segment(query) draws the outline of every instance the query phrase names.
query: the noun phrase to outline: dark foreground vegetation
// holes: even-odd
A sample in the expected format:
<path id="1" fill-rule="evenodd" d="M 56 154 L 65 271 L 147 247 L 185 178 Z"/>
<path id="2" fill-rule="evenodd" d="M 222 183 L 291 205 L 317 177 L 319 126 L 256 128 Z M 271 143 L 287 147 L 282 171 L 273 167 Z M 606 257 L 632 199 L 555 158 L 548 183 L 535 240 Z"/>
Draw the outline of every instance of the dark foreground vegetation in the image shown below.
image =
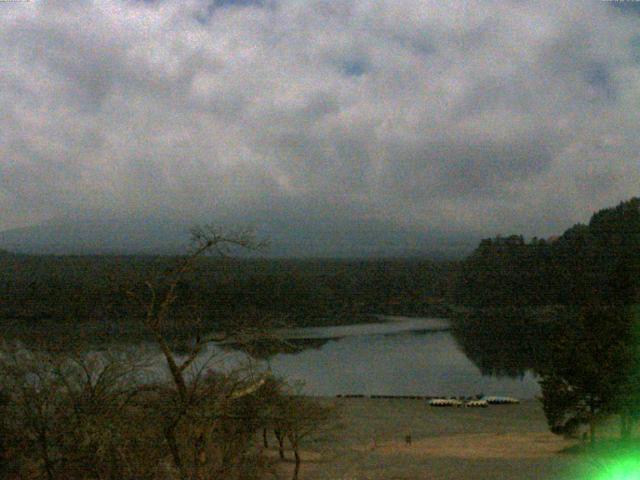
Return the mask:
<path id="1" fill-rule="evenodd" d="M 297 477 L 301 463 L 300 450 L 304 443 L 318 436 L 333 417 L 332 409 L 306 397 L 297 396 L 281 382 L 269 376 L 257 376 L 241 370 L 225 375 L 208 370 L 192 372 L 182 386 L 173 382 L 149 382 L 139 353 L 112 352 L 90 355 L 85 352 L 50 352 L 10 349 L 5 346 L 4 357 L 0 363 L 0 377 L 3 386 L 0 437 L 2 441 L 1 476 L 7 479 L 131 479 L 250 479 L 277 478 L 279 459 L 265 455 L 264 442 L 279 442 L 280 457 L 292 455 L 295 460 L 293 479 Z"/>

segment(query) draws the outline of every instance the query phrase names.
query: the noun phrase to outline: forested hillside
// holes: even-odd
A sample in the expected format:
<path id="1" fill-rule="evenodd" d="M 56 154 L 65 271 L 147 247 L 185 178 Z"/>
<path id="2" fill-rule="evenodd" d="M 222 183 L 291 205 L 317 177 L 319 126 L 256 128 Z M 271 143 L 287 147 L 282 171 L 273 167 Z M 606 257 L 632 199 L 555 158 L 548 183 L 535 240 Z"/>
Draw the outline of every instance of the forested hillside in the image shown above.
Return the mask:
<path id="1" fill-rule="evenodd" d="M 613 415 L 621 417 L 621 437 L 628 440 L 640 416 L 640 383 L 638 379 L 640 363 L 640 197 L 595 213 L 587 225 L 575 225 L 558 238 L 525 242 L 521 235 L 485 240 L 460 266 L 452 294 L 453 300 L 472 308 L 454 323 L 459 343 L 479 367 L 489 371 L 498 365 L 504 371 L 519 371 L 516 367 L 524 365 L 539 373 L 545 414 L 551 431 L 565 435 L 575 435 L 583 424 L 588 424 L 591 443 L 595 442 L 597 426 L 601 419 Z M 515 349 L 505 351 L 503 339 L 512 337 L 525 340 Z"/>
<path id="2" fill-rule="evenodd" d="M 546 240 L 535 238 L 528 242 L 518 235 L 483 240 L 474 252 L 461 264 L 452 296 L 454 302 L 477 308 L 517 306 L 522 307 L 549 305 L 574 305 L 594 302 L 613 303 L 637 303 L 640 281 L 640 198 L 634 198 L 615 207 L 602 210 L 593 215 L 588 225 L 576 224 L 559 237 Z"/>
<path id="3" fill-rule="evenodd" d="M 252 321 L 272 321 L 294 325 L 350 323 L 369 319 L 371 314 L 380 313 L 413 315 L 446 313 L 442 303 L 452 264 L 413 259 L 348 261 L 336 260 L 284 260 L 220 258 L 208 257 L 199 259 L 195 270 L 187 275 L 179 285 L 174 311 L 175 317 L 196 316 L 202 319 L 204 328 L 222 328 L 241 317 L 251 317 Z M 128 298 L 125 291 L 136 287 L 144 295 L 144 280 L 161 276 L 180 260 L 176 257 L 114 256 L 42 256 L 16 255 L 6 252 L 0 256 L 0 318 L 5 325 L 17 329 L 50 331 L 53 325 L 89 325 L 106 333 L 121 327 L 145 312 Z"/>

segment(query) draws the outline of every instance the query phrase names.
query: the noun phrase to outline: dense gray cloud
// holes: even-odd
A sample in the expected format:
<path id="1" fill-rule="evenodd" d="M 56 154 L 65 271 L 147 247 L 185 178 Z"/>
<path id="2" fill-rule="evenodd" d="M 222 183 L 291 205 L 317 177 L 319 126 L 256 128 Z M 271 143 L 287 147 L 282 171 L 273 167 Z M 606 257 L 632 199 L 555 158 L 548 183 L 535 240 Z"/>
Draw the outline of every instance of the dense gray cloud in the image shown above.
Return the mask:
<path id="1" fill-rule="evenodd" d="M 67 0 L 0 4 L 0 209 L 0 230 L 38 223 L 51 218 L 101 212 L 197 219 L 216 213 L 250 217 L 274 215 L 323 222 L 337 211 L 341 222 L 392 223 L 400 229 L 474 233 L 480 235 L 515 232 L 548 236 L 588 217 L 592 211 L 638 194 L 640 138 L 635 132 L 640 122 L 640 15 L 598 0 L 569 2 L 378 0 L 154 0 Z"/>

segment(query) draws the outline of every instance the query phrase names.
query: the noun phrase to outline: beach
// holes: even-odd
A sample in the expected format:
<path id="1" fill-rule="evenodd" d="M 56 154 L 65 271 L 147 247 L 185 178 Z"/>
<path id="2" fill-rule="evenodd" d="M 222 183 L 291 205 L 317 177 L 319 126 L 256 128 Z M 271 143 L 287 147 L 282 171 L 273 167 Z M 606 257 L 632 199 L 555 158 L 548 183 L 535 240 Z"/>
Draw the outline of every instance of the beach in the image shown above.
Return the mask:
<path id="1" fill-rule="evenodd" d="M 454 479 L 458 480 L 499 479 L 564 479 L 575 468 L 580 459 L 561 451 L 577 443 L 549 433 L 540 403 L 535 400 L 528 400 L 516 405 L 498 405 L 485 408 L 431 408 L 425 400 L 396 399 L 341 398 L 322 400 L 335 404 L 340 414 L 339 424 L 322 440 L 310 443 L 302 454 L 304 462 L 301 471 L 301 479 L 316 480 L 333 480 Z"/>

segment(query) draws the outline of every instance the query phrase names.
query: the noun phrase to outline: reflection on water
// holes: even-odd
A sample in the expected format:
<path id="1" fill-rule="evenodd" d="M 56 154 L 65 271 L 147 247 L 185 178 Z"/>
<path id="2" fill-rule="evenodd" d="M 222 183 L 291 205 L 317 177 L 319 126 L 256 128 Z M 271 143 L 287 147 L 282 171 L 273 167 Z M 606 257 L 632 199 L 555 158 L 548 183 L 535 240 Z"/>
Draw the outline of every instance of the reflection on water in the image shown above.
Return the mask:
<path id="1" fill-rule="evenodd" d="M 316 395 L 329 395 L 359 393 L 365 394 L 402 395 L 510 395 L 522 398 L 531 398 L 538 394 L 539 389 L 535 376 L 527 370 L 528 366 L 522 367 L 512 362 L 513 354 L 502 362 L 501 351 L 514 352 L 515 347 L 502 345 L 502 349 L 489 350 L 490 355 L 482 355 L 482 343 L 479 348 L 457 328 L 455 339 L 446 321 L 441 319 L 404 319 L 396 317 L 382 323 L 306 329 L 293 329 L 286 332 L 288 348 L 279 349 L 273 345 L 255 357 L 266 358 L 274 373 L 294 382 L 304 382 L 304 392 Z M 492 355 L 499 360 L 497 368 L 492 369 L 489 364 Z M 506 374 L 513 376 L 486 376 L 482 373 Z M 294 346 L 301 347 L 298 351 L 286 349 Z M 496 340 L 500 342 L 508 341 L 507 337 Z M 301 341 L 311 343 L 301 345 Z"/>
<path id="2" fill-rule="evenodd" d="M 500 311 L 472 313 L 453 322 L 452 334 L 459 346 L 466 355 L 480 370 L 483 375 L 518 377 L 524 376 L 527 371 L 539 372 L 547 358 L 547 341 L 550 335 L 553 323 L 546 321 L 541 321 L 527 313 L 512 311 Z"/>

